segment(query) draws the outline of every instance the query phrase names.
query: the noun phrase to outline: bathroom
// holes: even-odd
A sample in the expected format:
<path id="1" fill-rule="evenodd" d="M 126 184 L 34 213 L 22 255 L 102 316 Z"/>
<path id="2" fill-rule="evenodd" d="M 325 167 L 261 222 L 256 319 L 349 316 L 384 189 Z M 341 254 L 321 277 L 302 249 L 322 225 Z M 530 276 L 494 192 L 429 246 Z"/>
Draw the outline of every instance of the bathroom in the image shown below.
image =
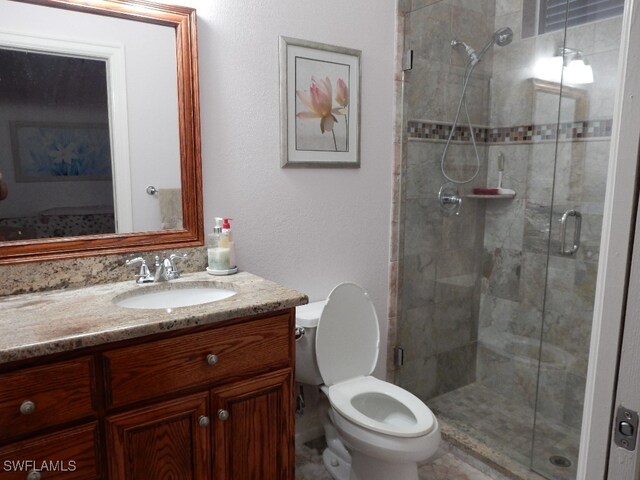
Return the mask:
<path id="1" fill-rule="evenodd" d="M 473 344 L 485 327 L 510 329 L 514 326 L 498 323 L 506 320 L 480 308 L 509 295 L 509 278 L 501 284 L 482 284 L 483 290 L 473 291 L 481 276 L 474 261 L 499 242 L 504 219 L 524 218 L 526 207 L 521 192 L 530 147 L 481 145 L 484 178 L 494 183 L 499 151 L 505 155 L 504 186 L 517 191 L 514 202 L 483 206 L 480 201 L 464 199 L 460 218 L 440 216 L 439 207 L 429 208 L 442 182 L 419 168 L 420 154 L 436 143 L 405 136 L 404 121 L 428 120 L 451 124 L 451 107 L 433 114 L 423 111 L 430 106 L 417 100 L 444 97 L 435 87 L 448 83 L 439 79 L 432 83 L 419 75 L 430 55 L 451 55 L 463 70 L 464 52 L 449 47 L 455 33 L 438 15 L 475 19 L 472 14 L 454 10 L 461 2 L 400 1 L 396 2 L 278 2 L 277 10 L 268 2 L 177 0 L 169 2 L 197 9 L 204 230 L 210 232 L 215 215 L 233 216 L 239 268 L 302 292 L 312 300 L 324 299 L 335 285 L 347 279 L 363 286 L 372 298 L 380 324 L 380 353 L 374 375 L 394 381 L 426 401 L 437 396 L 433 386 L 436 365 L 429 346 L 416 359 L 406 338 L 419 319 L 408 317 L 407 298 L 416 298 L 422 287 L 410 276 L 428 272 L 409 272 L 400 254 L 413 241 L 429 241 L 428 235 L 445 233 L 455 242 L 440 259 L 450 281 L 473 281 L 474 288 L 462 286 L 463 293 L 471 295 L 481 330 L 474 332 L 457 323 L 444 326 L 462 334 L 451 343 L 451 331 L 421 341 L 442 341 L 440 353 Z M 359 169 L 280 169 L 279 57 L 278 52 L 280 35 L 357 49 L 362 52 L 361 165 Z M 1 294 L 22 293 L 42 285 L 79 287 L 86 283 L 133 279 L 132 268 L 122 266 L 124 254 L 1 266 Z M 479 51 L 496 27 L 511 26 L 516 37 L 510 45 L 493 49 L 475 70 L 485 82 L 501 61 L 522 61 L 522 13 L 509 2 L 500 0 L 471 7 L 486 16 L 478 34 L 460 38 Z M 499 115 L 500 106 L 516 104 L 520 96 L 515 92 L 497 105 L 479 83 L 471 83 L 474 98 L 483 97 L 486 107 L 470 103 L 471 114 Z M 480 250 L 475 255 L 463 242 L 470 241 L 464 216 L 484 209 L 485 213 L 476 230 Z M 598 53 L 613 62 L 623 24 L 618 17 L 616 40 L 610 39 L 605 50 L 584 47 L 585 54 Z M 419 23 L 443 28 L 441 52 L 437 52 L 429 30 L 408 34 Z M 462 374 L 477 375 L 481 368 L 480 343 L 467 364 L 457 363 Z M 631 216 L 629 185 L 619 184 L 618 215 Z M 401 227 L 412 206 L 424 209 L 425 224 Z M 488 118 L 474 121 L 486 127 L 524 125 L 525 119 L 508 120 Z M 609 96 L 601 100 L 607 112 L 578 120 L 612 118 L 615 90 L 607 90 Z M 584 277 L 592 289 L 599 250 L 586 242 L 597 258 L 584 264 Z M 402 60 L 408 47 L 414 50 L 414 68 L 402 74 Z M 571 373 L 576 389 L 585 389 L 586 365 L 584 357 L 580 375 Z M 394 347 L 400 345 L 405 350 L 405 366 L 394 367 Z M 581 332 L 579 339 L 569 339 L 578 348 L 589 348 L 589 332 Z M 541 320 L 526 326 L 530 337 L 543 334 Z M 588 455 L 604 469 L 607 438 L 599 454 Z M 583 233 L 597 236 L 600 229 L 584 219 Z M 615 74 L 595 80 L 615 89 Z M 403 203 L 410 189 L 422 189 L 413 202 Z M 505 247 L 531 257 L 541 252 Z M 421 380 L 413 367 L 421 361 L 425 366 Z M 421 174 L 438 184 L 419 183 Z M 580 418 L 571 418 L 571 427 L 580 428 Z M 419 170 L 411 177 L 404 169 L 413 166 Z M 451 94 L 454 110 L 460 91 Z M 571 159 L 575 151 L 558 152 Z M 520 307 L 504 301 L 499 307 Z M 470 383 L 470 379 L 457 378 L 456 382 Z M 633 177 L 635 170 L 627 170 L 626 177 Z M 577 150 L 595 146 L 579 144 Z M 506 83 L 500 92 L 510 92 Z"/>

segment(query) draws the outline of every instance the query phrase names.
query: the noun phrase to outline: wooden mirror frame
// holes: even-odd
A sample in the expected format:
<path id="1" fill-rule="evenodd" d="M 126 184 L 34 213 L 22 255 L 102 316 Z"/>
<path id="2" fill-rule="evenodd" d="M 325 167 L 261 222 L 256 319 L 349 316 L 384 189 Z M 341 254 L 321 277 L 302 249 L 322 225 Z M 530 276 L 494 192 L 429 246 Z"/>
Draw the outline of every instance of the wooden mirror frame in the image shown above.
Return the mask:
<path id="1" fill-rule="evenodd" d="M 158 4 L 144 0 L 12 0 L 19 2 L 59 8 L 85 13 L 102 15 L 167 26 L 175 29 L 176 37 L 178 106 L 183 224 L 183 230 L 168 230 L 133 233 L 92 235 L 57 238 L 0 242 L 0 265 L 28 262 L 152 250 L 201 246 L 204 242 L 202 196 L 200 118 L 196 26 L 196 11 L 191 8 Z"/>

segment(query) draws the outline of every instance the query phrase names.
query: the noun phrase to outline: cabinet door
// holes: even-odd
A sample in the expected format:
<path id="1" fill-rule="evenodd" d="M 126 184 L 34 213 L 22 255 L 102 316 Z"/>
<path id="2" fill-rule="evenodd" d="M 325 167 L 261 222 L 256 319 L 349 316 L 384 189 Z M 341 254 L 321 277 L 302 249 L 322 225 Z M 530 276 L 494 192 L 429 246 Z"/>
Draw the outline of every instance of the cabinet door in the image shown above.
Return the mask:
<path id="1" fill-rule="evenodd" d="M 218 388 L 212 391 L 212 414 L 214 426 L 214 480 L 294 480 L 294 422 L 292 376 L 291 368 Z"/>
<path id="2" fill-rule="evenodd" d="M 208 393 L 204 392 L 161 403 L 108 417 L 106 423 L 110 476 L 111 480 L 138 480 L 143 479 L 166 480 L 206 480 L 210 478 L 210 427 L 208 423 Z"/>

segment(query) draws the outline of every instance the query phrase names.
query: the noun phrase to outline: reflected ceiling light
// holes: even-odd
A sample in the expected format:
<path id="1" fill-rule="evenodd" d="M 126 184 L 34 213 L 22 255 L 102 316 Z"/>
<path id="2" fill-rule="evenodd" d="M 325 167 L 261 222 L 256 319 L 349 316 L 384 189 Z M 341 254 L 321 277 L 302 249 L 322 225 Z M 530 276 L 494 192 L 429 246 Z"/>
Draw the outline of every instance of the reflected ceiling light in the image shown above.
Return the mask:
<path id="1" fill-rule="evenodd" d="M 592 67 L 585 58 L 583 52 L 577 49 L 560 47 L 554 57 L 541 59 L 536 63 L 535 70 L 535 76 L 540 79 L 558 83 L 562 82 L 575 85 L 589 84 L 594 82 Z"/>

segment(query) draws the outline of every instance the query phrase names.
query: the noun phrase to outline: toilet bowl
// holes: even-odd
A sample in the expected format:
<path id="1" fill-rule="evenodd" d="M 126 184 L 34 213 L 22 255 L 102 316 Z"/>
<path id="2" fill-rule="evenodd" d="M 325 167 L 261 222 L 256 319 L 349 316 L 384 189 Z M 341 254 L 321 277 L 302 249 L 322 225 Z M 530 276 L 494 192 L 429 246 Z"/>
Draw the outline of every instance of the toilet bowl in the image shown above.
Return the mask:
<path id="1" fill-rule="evenodd" d="M 355 283 L 342 283 L 333 289 L 326 301 L 316 302 L 296 308 L 296 323 L 303 334 L 296 343 L 296 382 L 320 386 L 329 403 L 325 426 L 328 447 L 323 456 L 328 472 L 337 480 L 418 480 L 417 465 L 429 459 L 437 451 L 440 441 L 440 431 L 436 417 L 423 402 L 411 393 L 397 386 L 371 376 L 378 358 L 380 334 L 375 310 L 366 292 Z"/>

